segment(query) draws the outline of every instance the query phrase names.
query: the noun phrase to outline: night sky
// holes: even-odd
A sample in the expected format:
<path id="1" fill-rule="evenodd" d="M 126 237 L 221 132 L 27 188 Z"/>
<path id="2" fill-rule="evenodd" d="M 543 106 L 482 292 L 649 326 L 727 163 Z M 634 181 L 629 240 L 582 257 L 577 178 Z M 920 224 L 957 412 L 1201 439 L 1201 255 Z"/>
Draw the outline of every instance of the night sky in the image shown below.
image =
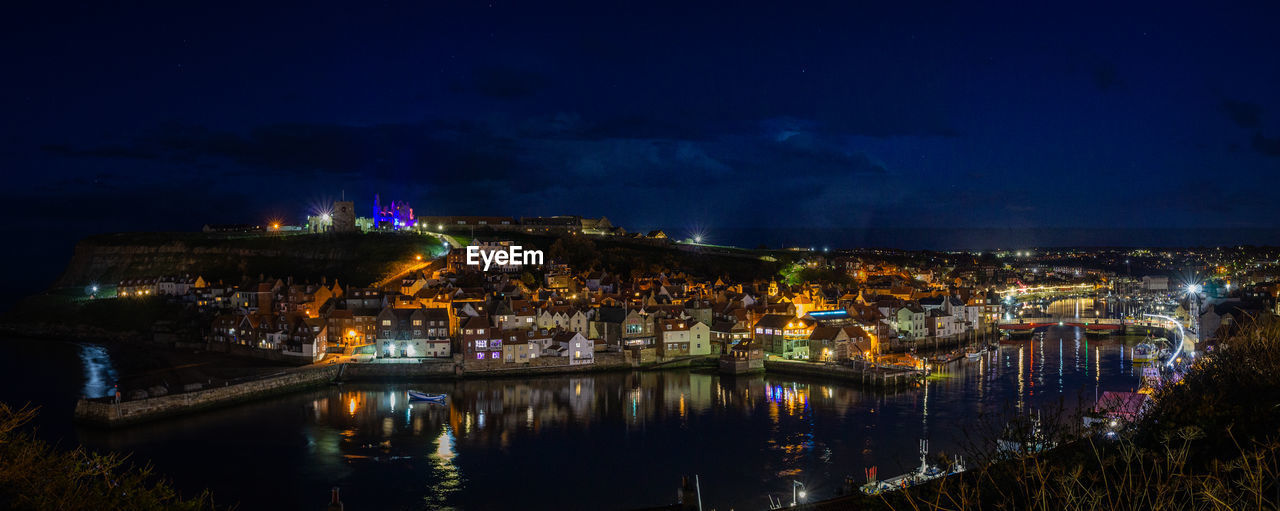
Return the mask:
<path id="1" fill-rule="evenodd" d="M 1199 230 L 1155 242 L 1216 242 L 1207 230 L 1228 227 L 1259 239 L 1280 228 L 1274 181 L 1280 166 L 1280 36 L 1276 3 L 1255 7 L 1148 5 L 977 8 L 960 2 L 850 8 L 850 1 L 799 8 L 792 2 L 742 5 L 601 1 L 547 8 L 544 3 L 409 2 L 357 9 L 355 2 L 291 7 L 174 2 L 124 9 L 97 3 L 59 5 L 36 2 L 0 17 L 5 54 L 4 103 L 5 231 L 32 236 L 32 243 L 11 244 L 8 257 L 34 267 L 28 278 L 52 281 L 78 238 L 98 231 L 195 230 L 205 223 L 261 222 L 272 216 L 299 223 L 310 207 L 345 194 L 366 212 L 374 194 L 411 201 L 418 214 L 601 215 L 634 230 L 662 227 L 676 235 L 703 229 L 711 241 L 753 244 L 746 232 L 815 229 L 844 233 L 834 246 L 878 240 L 849 234 L 874 230 L 979 228 L 977 245 L 1078 243 L 1080 239 L 1043 233 L 1028 241 L 1009 234 L 1031 229 Z"/>

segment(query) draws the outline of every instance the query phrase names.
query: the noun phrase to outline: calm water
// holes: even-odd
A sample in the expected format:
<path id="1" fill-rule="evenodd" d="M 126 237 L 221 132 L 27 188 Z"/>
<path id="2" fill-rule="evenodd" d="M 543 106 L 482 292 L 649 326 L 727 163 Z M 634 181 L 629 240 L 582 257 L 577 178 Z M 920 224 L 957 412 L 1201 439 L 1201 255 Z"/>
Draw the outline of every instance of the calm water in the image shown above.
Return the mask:
<path id="1" fill-rule="evenodd" d="M 45 406 L 38 423 L 40 435 L 63 443 L 134 452 L 136 459 L 150 461 L 182 489 L 210 488 L 222 502 L 240 502 L 243 508 L 323 509 L 329 487 L 340 486 L 348 509 L 408 509 L 446 507 L 465 509 L 548 508 L 621 509 L 673 503 L 681 475 L 699 474 L 707 508 L 765 509 L 766 494 L 789 495 L 791 480 L 805 482 L 812 497 L 833 496 L 847 474 L 861 481 L 865 467 L 877 465 L 882 478 L 905 471 L 916 464 L 918 439 L 929 438 L 932 451 L 956 451 L 981 414 L 1053 407 L 1061 399 L 1073 407 L 1081 395 L 1090 405 L 1097 390 L 1131 390 L 1137 381 L 1118 341 L 1084 339 L 1075 328 L 1052 329 L 1045 341 L 1006 346 L 979 362 L 960 361 L 919 388 L 894 392 L 866 390 L 823 381 L 772 375 L 733 379 L 691 371 L 389 385 L 335 386 L 117 431 L 76 428 L 69 421 L 76 396 L 104 393 L 115 377 L 110 354 L 100 346 L 32 341 L 6 342 L 11 355 L 0 359 L 0 372 L 9 384 L 0 387 L 0 398 L 11 403 L 31 402 Z M 448 404 L 406 403 L 405 389 L 449 393 Z"/>

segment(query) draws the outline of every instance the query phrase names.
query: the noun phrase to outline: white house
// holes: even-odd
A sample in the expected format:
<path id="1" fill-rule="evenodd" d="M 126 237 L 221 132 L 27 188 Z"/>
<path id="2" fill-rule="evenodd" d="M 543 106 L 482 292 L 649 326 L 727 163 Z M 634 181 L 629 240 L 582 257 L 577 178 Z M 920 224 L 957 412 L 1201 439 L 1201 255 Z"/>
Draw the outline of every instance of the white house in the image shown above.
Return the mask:
<path id="1" fill-rule="evenodd" d="M 562 332 L 555 335 L 552 342 L 563 351 L 562 352 L 569 360 L 569 365 L 581 365 L 594 363 L 594 343 L 579 332 Z"/>

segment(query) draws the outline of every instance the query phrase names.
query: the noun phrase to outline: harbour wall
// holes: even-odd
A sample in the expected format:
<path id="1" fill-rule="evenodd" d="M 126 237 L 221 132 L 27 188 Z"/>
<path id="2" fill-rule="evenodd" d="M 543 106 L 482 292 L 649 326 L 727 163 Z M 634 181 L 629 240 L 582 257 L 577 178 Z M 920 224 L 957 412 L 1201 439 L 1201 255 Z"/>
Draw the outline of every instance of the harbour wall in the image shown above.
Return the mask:
<path id="1" fill-rule="evenodd" d="M 889 372 L 881 370 L 871 370 L 835 365 L 824 365 L 801 362 L 790 362 L 771 360 L 765 360 L 764 367 L 766 373 L 774 373 L 824 377 L 868 385 L 890 387 L 907 385 L 918 380 L 922 376 L 918 371 L 899 371 Z"/>
<path id="2" fill-rule="evenodd" d="M 116 403 L 109 399 L 82 399 L 77 402 L 74 416 L 77 421 L 113 427 L 137 423 L 261 398 L 325 384 L 335 378 L 339 372 L 341 365 L 328 365 L 289 370 L 276 375 L 227 386 Z"/>

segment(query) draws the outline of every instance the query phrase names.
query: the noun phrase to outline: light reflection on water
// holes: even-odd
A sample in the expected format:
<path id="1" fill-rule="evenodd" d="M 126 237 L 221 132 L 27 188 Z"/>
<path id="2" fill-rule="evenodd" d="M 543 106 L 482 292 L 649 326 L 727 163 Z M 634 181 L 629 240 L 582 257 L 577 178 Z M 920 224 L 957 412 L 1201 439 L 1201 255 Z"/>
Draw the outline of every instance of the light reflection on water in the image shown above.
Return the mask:
<path id="1" fill-rule="evenodd" d="M 225 501 L 243 501 L 251 507 L 318 508 L 329 487 L 341 486 L 347 506 L 358 509 L 455 507 L 460 509 L 631 508 L 670 504 L 681 476 L 699 474 L 707 508 L 763 509 L 766 494 L 789 496 L 791 479 L 803 482 L 814 499 L 833 496 L 846 476 L 859 477 L 874 464 L 882 476 L 895 475 L 916 465 L 918 440 L 928 438 L 933 453 L 954 451 L 977 416 L 1020 408 L 1034 412 L 1062 399 L 1073 407 L 1078 393 L 1092 400 L 1098 390 L 1130 390 L 1136 383 L 1116 341 L 1077 339 L 1074 329 L 1052 329 L 1046 339 L 1003 346 L 975 362 L 962 361 L 943 368 L 922 387 L 895 391 L 860 388 L 836 382 L 771 374 L 734 378 L 688 370 L 405 384 L 362 384 L 331 387 L 104 435 L 93 440 L 117 449 L 134 450 L 183 487 L 210 488 Z M 292 474 L 297 492 L 273 492 L 220 477 L 249 456 L 262 472 Z M 407 401 L 408 389 L 449 395 L 444 405 Z M 565 505 L 565 480 L 576 476 L 573 504 Z M 275 440 L 242 446 L 246 434 Z M 300 432 L 305 441 L 299 449 L 289 447 Z M 229 439 L 206 447 L 205 438 Z"/>
<path id="2" fill-rule="evenodd" d="M 106 397 L 112 393 L 111 389 L 116 385 L 117 373 L 106 347 L 93 344 L 79 344 L 79 357 L 82 363 L 85 381 L 83 387 L 82 395 L 91 398 Z"/>

